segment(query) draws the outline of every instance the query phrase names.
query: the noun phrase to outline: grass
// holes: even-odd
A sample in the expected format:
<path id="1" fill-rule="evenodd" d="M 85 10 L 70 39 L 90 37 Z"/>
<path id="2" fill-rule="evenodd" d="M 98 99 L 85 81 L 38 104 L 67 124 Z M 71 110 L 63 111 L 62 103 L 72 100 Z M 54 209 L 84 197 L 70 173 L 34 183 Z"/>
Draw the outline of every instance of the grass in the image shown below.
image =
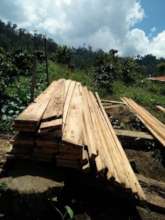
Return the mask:
<path id="1" fill-rule="evenodd" d="M 158 83 L 147 81 L 140 82 L 134 85 L 130 86 L 126 86 L 123 82 L 117 81 L 115 82 L 114 82 L 112 87 L 113 93 L 113 98 L 116 99 L 120 99 L 120 98 L 125 96 L 133 99 L 138 103 L 145 107 L 147 109 L 153 114 L 157 117 L 163 122 L 165 122 L 165 117 L 163 113 L 156 110 L 156 105 L 158 105 L 165 106 L 164 85 Z"/>
<path id="2" fill-rule="evenodd" d="M 93 87 L 93 81 L 92 74 L 89 73 L 91 72 L 86 72 L 83 70 L 79 70 L 71 71 L 67 66 L 59 64 L 54 63 L 50 61 L 49 64 L 49 73 L 50 81 L 56 80 L 60 78 L 69 79 L 70 79 L 81 82 L 83 85 L 87 86 L 92 89 Z"/>

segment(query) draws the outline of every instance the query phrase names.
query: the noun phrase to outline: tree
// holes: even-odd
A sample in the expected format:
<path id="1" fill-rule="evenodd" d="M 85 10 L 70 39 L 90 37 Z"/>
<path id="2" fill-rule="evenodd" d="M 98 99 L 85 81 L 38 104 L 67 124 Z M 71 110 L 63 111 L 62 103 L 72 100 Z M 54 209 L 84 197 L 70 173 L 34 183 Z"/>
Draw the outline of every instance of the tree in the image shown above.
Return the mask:
<path id="1" fill-rule="evenodd" d="M 165 75 L 165 62 L 162 62 L 158 64 L 157 67 L 157 71 L 158 75 Z"/>
<path id="2" fill-rule="evenodd" d="M 156 57 L 151 54 L 147 55 L 138 59 L 137 60 L 138 64 L 139 64 L 144 67 L 145 67 L 144 70 L 145 68 L 146 77 L 155 75 L 156 71 L 157 60 Z"/>

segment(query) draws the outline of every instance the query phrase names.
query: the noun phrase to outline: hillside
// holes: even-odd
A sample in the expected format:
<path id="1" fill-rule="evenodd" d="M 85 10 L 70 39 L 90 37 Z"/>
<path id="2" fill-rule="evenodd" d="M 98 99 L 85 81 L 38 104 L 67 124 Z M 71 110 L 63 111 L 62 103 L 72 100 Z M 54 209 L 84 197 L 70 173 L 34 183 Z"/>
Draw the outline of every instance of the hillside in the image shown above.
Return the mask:
<path id="1" fill-rule="evenodd" d="M 160 112 L 156 109 L 156 105 L 165 106 L 165 87 L 163 82 L 149 81 L 147 78 L 151 75 L 165 74 L 165 62 L 163 58 L 158 59 L 152 55 L 147 55 L 143 57 L 132 58 L 130 57 L 122 57 L 118 55 L 118 51 L 113 49 L 107 53 L 101 50 L 93 51 L 91 47 L 87 48 L 70 48 L 56 44 L 52 39 L 47 39 L 47 45 L 48 61 L 49 83 L 54 80 L 61 78 L 71 79 L 79 81 L 94 91 L 98 91 L 101 97 L 116 100 L 120 100 L 121 97 L 126 96 L 132 98 L 147 109 L 163 122 L 165 122 L 165 115 Z M 48 83 L 46 79 L 45 56 L 44 46 L 45 38 L 43 35 L 37 34 L 32 35 L 24 30 L 16 28 L 17 26 L 0 22 L 0 40 L 0 54 L 0 133 L 13 133 L 14 131 L 12 125 L 14 119 L 32 100 L 32 76 L 35 72 L 35 79 L 36 83 L 35 88 L 35 97 L 46 88 Z"/>

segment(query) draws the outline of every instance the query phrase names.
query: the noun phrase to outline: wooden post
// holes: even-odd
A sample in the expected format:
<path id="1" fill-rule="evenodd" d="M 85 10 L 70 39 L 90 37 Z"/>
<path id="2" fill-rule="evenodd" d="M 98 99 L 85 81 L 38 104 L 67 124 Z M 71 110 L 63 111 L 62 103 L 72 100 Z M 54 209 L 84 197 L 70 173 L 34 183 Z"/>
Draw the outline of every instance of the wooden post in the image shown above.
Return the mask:
<path id="1" fill-rule="evenodd" d="M 31 102 L 33 102 L 35 97 L 35 93 L 36 81 L 36 67 L 37 61 L 35 52 L 36 44 L 35 45 L 36 41 L 35 35 L 34 33 L 33 40 L 33 64 L 32 68 L 31 72 L 32 71 L 31 86 Z"/>
<path id="2" fill-rule="evenodd" d="M 35 97 L 35 93 L 36 81 L 36 58 L 35 53 L 33 59 L 34 59 L 33 62 L 32 73 L 31 88 L 31 102 L 33 102 Z"/>
<path id="3" fill-rule="evenodd" d="M 45 63 L 46 67 L 45 65 L 46 69 L 45 68 L 46 75 L 47 85 L 49 85 L 49 77 L 48 66 L 48 62 L 47 49 L 47 40 L 45 35 L 44 43 L 45 57 Z"/>

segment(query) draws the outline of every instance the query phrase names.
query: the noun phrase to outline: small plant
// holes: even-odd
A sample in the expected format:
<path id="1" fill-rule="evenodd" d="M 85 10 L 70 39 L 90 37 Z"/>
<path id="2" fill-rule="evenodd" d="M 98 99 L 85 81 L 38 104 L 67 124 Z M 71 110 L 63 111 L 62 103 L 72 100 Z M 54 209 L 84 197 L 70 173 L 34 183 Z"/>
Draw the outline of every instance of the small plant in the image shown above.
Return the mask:
<path id="1" fill-rule="evenodd" d="M 8 189 L 6 188 L 8 188 L 6 183 L 2 182 L 1 184 L 0 182 L 0 191 L 4 191 Z"/>

